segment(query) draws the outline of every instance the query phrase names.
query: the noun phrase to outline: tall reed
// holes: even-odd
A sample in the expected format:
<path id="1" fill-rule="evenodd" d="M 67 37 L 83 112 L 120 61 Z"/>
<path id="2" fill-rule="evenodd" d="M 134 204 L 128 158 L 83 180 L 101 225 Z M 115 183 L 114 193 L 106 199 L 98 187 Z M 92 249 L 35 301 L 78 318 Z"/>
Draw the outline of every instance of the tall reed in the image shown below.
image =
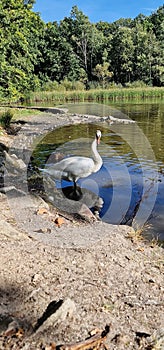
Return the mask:
<path id="1" fill-rule="evenodd" d="M 121 100 L 145 99 L 148 98 L 160 98 L 164 97 L 164 88 L 152 87 L 142 88 L 125 88 L 107 89 L 109 90 L 103 89 L 96 89 L 75 91 L 44 91 L 32 93 L 29 98 L 29 103 L 40 102 L 50 102 L 54 101 L 56 103 L 61 103 L 75 101 L 81 102 L 88 101 Z"/>

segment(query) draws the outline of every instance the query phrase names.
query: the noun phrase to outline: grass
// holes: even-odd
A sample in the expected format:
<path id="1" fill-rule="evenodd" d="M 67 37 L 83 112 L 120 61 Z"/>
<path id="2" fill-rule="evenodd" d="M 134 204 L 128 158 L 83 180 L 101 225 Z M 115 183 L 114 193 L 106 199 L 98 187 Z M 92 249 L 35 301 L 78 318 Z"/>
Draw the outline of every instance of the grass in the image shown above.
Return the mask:
<path id="1" fill-rule="evenodd" d="M 132 228 L 128 231 L 127 239 L 128 237 L 132 242 L 136 242 L 145 240 L 144 235 L 143 237 L 143 232 L 144 232 L 143 228 L 139 228 L 135 230 Z"/>
<path id="2" fill-rule="evenodd" d="M 133 243 L 142 242 L 149 244 L 150 247 L 153 248 L 157 246 L 163 247 L 164 249 L 164 242 L 159 240 L 158 236 L 156 235 L 153 239 L 153 237 L 151 238 L 148 233 L 147 235 L 147 230 L 150 229 L 151 225 L 147 223 L 142 226 L 134 229 L 132 228 L 128 231 L 127 238 L 131 240 Z M 141 249 L 142 251 L 142 248 Z"/>
<path id="3" fill-rule="evenodd" d="M 115 101 L 120 100 L 130 100 L 139 99 L 156 98 L 160 98 L 164 97 L 164 88 L 152 87 L 142 88 L 114 88 L 106 90 L 107 89 L 96 89 L 77 91 L 79 90 L 69 91 L 44 91 L 32 93 L 28 101 L 29 103 L 38 102 L 48 102 L 53 101 L 57 103 L 69 102 L 74 101 L 74 102 L 97 101 L 104 101 L 111 100 Z"/>
<path id="4" fill-rule="evenodd" d="M 0 108 L 0 136 L 5 136 L 9 131 L 9 129 L 11 133 L 12 127 L 12 123 L 19 120 L 23 120 L 26 117 L 30 117 L 30 115 L 37 115 L 42 113 L 41 111 L 37 110 L 23 109 L 13 108 L 9 108 L 6 110 L 5 108 L 1 107 Z"/>
<path id="5" fill-rule="evenodd" d="M 130 229 L 128 233 L 127 238 L 131 239 L 131 241 L 136 242 L 140 241 L 149 242 L 147 241 L 151 242 L 154 240 L 150 239 L 150 241 L 147 234 L 146 236 L 147 229 L 148 231 L 151 227 L 151 224 L 147 223 L 146 223 L 142 226 L 135 225 L 135 229 L 134 227 Z M 158 242 L 158 239 L 157 240 Z"/>
<path id="6" fill-rule="evenodd" d="M 39 110 L 34 109 L 18 108 L 8 108 L 7 111 L 6 110 L 6 108 L 2 107 L 0 107 L 0 125 L 4 126 L 1 123 L 1 119 L 7 118 L 5 117 L 2 118 L 3 115 L 6 115 L 6 111 L 8 114 L 9 112 L 12 116 L 11 120 L 10 121 L 10 122 L 15 120 L 22 119 L 27 116 L 33 115 L 37 115 L 43 113 Z"/>
<path id="7" fill-rule="evenodd" d="M 22 119 L 25 117 L 29 117 L 28 116 L 30 117 L 32 115 L 38 115 L 42 113 L 40 110 L 34 109 L 19 108 L 15 108 L 13 109 L 14 113 L 14 118 L 15 120 Z"/>

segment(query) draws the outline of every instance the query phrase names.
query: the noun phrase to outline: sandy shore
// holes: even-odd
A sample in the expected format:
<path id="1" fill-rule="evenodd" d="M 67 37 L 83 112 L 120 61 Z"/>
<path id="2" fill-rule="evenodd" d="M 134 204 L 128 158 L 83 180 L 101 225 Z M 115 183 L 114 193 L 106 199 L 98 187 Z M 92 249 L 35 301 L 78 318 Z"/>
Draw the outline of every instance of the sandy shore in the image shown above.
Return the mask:
<path id="1" fill-rule="evenodd" d="M 92 217 L 87 221 L 62 213 L 39 197 L 28 193 L 22 194 L 18 191 L 9 193 L 0 193 L 1 206 L 0 217 L 0 230 L 1 234 L 0 245 L 1 252 L 0 259 L 1 272 L 0 281 L 0 349 L 20 349 L 29 350 L 38 349 L 53 350 L 57 344 L 75 343 L 88 337 L 90 331 L 97 328 L 104 331 L 106 325 L 111 326 L 105 342 L 109 349 L 137 349 L 164 349 L 164 301 L 163 297 L 164 287 L 163 249 L 156 244 L 139 240 L 135 233 L 130 227 L 110 225 L 96 220 Z M 30 153 L 37 138 L 53 128 L 72 123 L 91 122 L 97 117 L 71 115 L 64 113 L 43 113 L 38 116 L 24 118 L 26 122 L 21 128 L 19 133 L 15 136 L 0 137 L 0 142 L 9 146 L 9 150 L 20 147 L 20 153 L 26 148 Z M 51 308 L 51 312 L 46 311 L 49 304 Z"/>

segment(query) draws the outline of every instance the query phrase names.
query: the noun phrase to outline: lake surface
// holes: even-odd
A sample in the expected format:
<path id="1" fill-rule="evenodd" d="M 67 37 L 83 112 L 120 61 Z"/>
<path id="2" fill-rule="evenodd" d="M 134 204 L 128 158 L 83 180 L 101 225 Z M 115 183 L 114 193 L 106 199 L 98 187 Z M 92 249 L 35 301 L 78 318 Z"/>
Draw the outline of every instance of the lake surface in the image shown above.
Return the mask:
<path id="1" fill-rule="evenodd" d="M 102 130 L 102 139 L 99 148 L 99 152 L 103 160 L 103 165 L 99 172 L 93 174 L 86 179 L 82 179 L 78 182 L 80 186 L 94 192 L 103 199 L 104 204 L 100 214 L 103 221 L 115 224 L 126 223 L 138 228 L 144 224 L 146 234 L 160 239 L 164 241 L 164 130 L 164 104 L 160 101 L 146 101 L 138 103 L 110 103 L 109 105 L 92 103 L 69 104 L 62 106 L 69 109 L 70 113 L 87 114 L 105 117 L 111 115 L 117 118 L 129 119 L 135 121 L 135 123 L 123 124 L 111 124 L 103 120 L 102 123 L 73 125 L 66 126 L 48 133 L 44 138 L 36 151 L 37 163 L 38 167 L 43 167 L 48 158 L 49 167 L 53 156 L 56 154 L 66 156 L 77 155 L 90 156 L 90 145 L 97 129 Z M 68 186 L 67 181 L 62 181 L 62 186 Z M 61 183 L 58 181 L 56 186 L 60 187 Z"/>

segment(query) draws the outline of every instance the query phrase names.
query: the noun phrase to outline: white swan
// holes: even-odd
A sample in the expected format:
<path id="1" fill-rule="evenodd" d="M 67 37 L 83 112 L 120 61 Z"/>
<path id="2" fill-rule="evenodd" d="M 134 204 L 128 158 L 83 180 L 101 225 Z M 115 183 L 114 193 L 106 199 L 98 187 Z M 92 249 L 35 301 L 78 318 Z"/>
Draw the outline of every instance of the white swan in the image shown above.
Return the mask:
<path id="1" fill-rule="evenodd" d="M 74 188 L 76 191 L 76 183 L 79 178 L 82 178 L 87 177 L 91 174 L 96 172 L 101 168 L 102 164 L 102 159 L 97 150 L 97 146 L 100 142 L 101 135 L 101 131 L 97 130 L 95 138 L 91 146 L 92 158 L 80 156 L 74 156 L 67 158 L 63 159 L 57 163 L 56 163 L 48 169 L 39 169 L 42 171 L 55 178 L 60 180 L 62 179 L 73 182 L 74 184 Z"/>

